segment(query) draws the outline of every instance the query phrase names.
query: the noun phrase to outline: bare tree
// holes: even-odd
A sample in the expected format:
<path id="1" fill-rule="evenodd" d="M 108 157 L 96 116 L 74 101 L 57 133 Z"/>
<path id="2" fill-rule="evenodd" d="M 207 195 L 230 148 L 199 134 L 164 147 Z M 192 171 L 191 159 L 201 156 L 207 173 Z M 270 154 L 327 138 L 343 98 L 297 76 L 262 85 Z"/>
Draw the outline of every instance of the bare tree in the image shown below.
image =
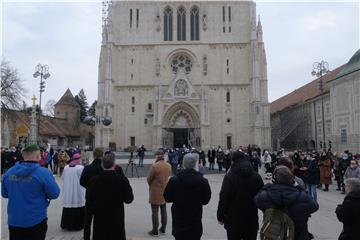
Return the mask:
<path id="1" fill-rule="evenodd" d="M 11 67 L 9 63 L 3 60 L 1 60 L 1 107 L 4 108 L 21 109 L 22 105 L 22 100 L 26 95 L 26 91 L 23 87 L 22 82 L 23 81 L 19 78 L 17 69 Z"/>
<path id="2" fill-rule="evenodd" d="M 47 101 L 47 102 L 44 109 L 44 114 L 50 116 L 54 117 L 55 115 L 55 107 L 56 101 L 54 100 L 51 100 Z"/>

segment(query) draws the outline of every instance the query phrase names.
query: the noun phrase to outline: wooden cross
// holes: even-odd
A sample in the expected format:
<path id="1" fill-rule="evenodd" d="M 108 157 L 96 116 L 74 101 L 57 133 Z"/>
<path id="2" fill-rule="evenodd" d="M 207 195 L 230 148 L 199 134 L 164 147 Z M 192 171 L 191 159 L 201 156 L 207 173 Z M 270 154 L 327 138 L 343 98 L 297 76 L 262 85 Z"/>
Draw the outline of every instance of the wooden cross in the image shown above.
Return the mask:
<path id="1" fill-rule="evenodd" d="M 33 103 L 33 106 L 36 105 L 36 101 L 37 99 L 35 95 L 33 95 L 33 97 L 31 99 Z"/>

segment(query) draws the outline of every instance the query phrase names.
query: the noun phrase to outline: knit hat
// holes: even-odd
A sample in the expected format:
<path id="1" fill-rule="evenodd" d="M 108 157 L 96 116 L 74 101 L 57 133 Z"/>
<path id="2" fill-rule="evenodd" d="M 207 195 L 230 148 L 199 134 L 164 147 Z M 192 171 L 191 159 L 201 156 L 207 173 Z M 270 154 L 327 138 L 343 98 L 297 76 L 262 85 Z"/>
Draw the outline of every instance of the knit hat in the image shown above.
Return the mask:
<path id="1" fill-rule="evenodd" d="M 195 169 L 198 159 L 198 154 L 194 153 L 186 153 L 188 154 L 184 155 L 183 160 L 183 167 L 186 169 Z"/>
<path id="2" fill-rule="evenodd" d="M 23 152 L 32 152 L 40 150 L 39 146 L 36 144 L 29 144 L 31 145 L 27 145 L 23 150 Z"/>
<path id="3" fill-rule="evenodd" d="M 77 153 L 75 153 L 74 155 L 73 153 L 72 160 L 80 159 L 81 158 L 81 154 Z"/>
<path id="4" fill-rule="evenodd" d="M 244 153 L 240 151 L 235 151 L 232 156 L 232 161 L 235 163 L 239 163 L 239 162 L 247 160 L 246 159 L 246 157 Z"/>

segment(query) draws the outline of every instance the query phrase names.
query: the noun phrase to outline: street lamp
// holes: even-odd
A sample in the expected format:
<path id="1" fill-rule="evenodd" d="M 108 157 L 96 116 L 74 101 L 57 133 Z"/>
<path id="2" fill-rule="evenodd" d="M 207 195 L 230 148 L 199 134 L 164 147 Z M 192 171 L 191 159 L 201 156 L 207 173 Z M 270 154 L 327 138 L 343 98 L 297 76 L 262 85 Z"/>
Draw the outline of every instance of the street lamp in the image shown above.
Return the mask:
<path id="1" fill-rule="evenodd" d="M 88 125 L 93 126 L 97 125 L 97 126 L 101 125 L 108 126 L 112 124 L 112 117 L 110 116 L 88 116 L 84 118 L 83 123 L 87 124 Z M 97 136 L 100 137 L 100 146 L 103 146 L 103 139 L 102 132 Z M 101 129 L 100 131 L 102 131 Z"/>
<path id="2" fill-rule="evenodd" d="M 37 138 L 39 142 L 40 140 L 40 122 L 41 108 L 41 104 L 42 94 L 45 90 L 45 80 L 49 78 L 50 76 L 49 70 L 49 66 L 48 65 L 44 65 L 38 64 L 35 68 L 35 73 L 34 71 L 33 77 L 36 78 L 40 76 L 40 88 L 39 93 L 40 91 L 39 105 L 38 124 L 38 129 L 37 133 L 38 137 Z"/>
<path id="3" fill-rule="evenodd" d="M 97 123 L 101 123 L 105 126 L 109 126 L 112 122 L 112 118 L 109 116 L 101 117 L 103 116 L 88 116 L 84 118 L 83 122 L 88 125 L 95 125 Z"/>
<path id="4" fill-rule="evenodd" d="M 322 146 L 324 151 L 326 151 L 325 132 L 325 128 L 324 109 L 323 95 L 324 89 L 324 85 L 322 77 L 329 72 L 329 64 L 325 61 L 322 60 L 319 64 L 319 62 L 314 62 L 313 65 L 313 70 L 311 73 L 313 76 L 320 77 L 319 81 L 318 82 L 318 88 L 321 92 L 321 98 L 322 118 L 322 133 L 323 137 Z"/>

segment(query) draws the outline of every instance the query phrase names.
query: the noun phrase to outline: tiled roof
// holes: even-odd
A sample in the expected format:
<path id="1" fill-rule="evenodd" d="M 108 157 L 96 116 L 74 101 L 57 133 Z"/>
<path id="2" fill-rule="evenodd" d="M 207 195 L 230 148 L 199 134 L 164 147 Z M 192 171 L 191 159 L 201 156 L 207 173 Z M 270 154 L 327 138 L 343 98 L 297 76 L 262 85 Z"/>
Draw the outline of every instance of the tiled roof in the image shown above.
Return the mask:
<path id="1" fill-rule="evenodd" d="M 79 104 L 78 104 L 70 90 L 71 89 L 67 89 L 63 96 L 60 99 L 55 105 L 70 105 L 79 107 Z"/>
<path id="2" fill-rule="evenodd" d="M 76 137 L 80 136 L 80 132 L 79 128 L 72 127 L 72 124 L 68 124 L 70 123 L 64 119 L 57 118 L 45 116 L 41 116 L 40 131 L 40 135 L 44 136 L 48 136 L 71 137 Z M 5 110 L 9 116 L 11 116 L 18 121 L 19 121 L 27 127 L 30 128 L 30 122 L 31 114 L 22 111 L 10 110 Z"/>
<path id="3" fill-rule="evenodd" d="M 73 125 L 68 123 L 65 119 L 61 119 L 49 117 L 41 117 L 40 131 L 40 135 L 52 136 L 67 137 L 73 137 L 80 136 L 80 133 L 79 128 L 70 127 Z"/>
<path id="4" fill-rule="evenodd" d="M 317 97 L 321 95 L 321 91 L 318 88 L 318 83 L 319 77 L 309 83 L 278 99 L 272 102 L 270 106 L 270 110 L 271 114 L 284 110 L 286 108 L 305 102 L 309 100 Z M 345 65 L 342 65 L 323 76 L 324 85 L 324 93 L 329 93 L 329 86 L 327 82 L 333 79 L 341 70 Z"/>

